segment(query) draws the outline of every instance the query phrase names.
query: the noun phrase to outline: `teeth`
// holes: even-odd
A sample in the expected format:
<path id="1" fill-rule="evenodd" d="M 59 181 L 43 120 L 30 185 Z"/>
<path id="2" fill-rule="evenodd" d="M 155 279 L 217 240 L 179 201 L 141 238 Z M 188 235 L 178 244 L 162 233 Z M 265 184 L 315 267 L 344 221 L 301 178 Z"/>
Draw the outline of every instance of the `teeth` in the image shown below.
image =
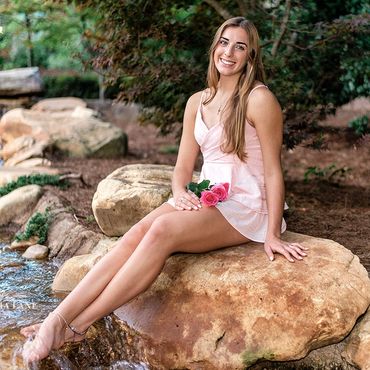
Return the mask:
<path id="1" fill-rule="evenodd" d="M 222 59 L 221 57 L 220 59 L 223 64 L 229 65 L 233 65 L 235 62 L 230 61 Z"/>

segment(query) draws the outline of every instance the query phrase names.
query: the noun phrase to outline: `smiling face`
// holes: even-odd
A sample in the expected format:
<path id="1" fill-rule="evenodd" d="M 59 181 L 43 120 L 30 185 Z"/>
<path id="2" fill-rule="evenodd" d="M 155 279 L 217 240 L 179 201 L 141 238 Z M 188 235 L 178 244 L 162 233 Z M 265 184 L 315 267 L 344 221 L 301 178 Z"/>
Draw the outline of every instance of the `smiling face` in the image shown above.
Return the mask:
<path id="1" fill-rule="evenodd" d="M 240 27 L 230 26 L 223 31 L 214 51 L 214 63 L 220 75 L 229 76 L 237 74 L 241 74 L 247 62 L 248 54 L 247 45 L 248 39 L 246 31 Z"/>

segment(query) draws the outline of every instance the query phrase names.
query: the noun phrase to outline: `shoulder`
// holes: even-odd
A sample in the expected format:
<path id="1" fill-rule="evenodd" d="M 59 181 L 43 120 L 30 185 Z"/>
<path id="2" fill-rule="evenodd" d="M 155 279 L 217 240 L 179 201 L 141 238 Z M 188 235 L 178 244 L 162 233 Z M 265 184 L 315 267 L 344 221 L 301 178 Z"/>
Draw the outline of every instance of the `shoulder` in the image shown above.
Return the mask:
<path id="1" fill-rule="evenodd" d="M 253 90 L 249 97 L 247 109 L 247 119 L 253 123 L 254 125 L 264 118 L 267 118 L 272 116 L 276 118 L 281 118 L 282 114 L 280 105 L 277 99 L 273 93 L 268 88 L 261 84 L 257 84 L 256 86 L 261 86 Z"/>
<path id="2" fill-rule="evenodd" d="M 187 102 L 187 106 L 192 107 L 196 106 L 197 108 L 200 103 L 201 99 L 201 98 L 204 92 L 205 91 L 199 91 L 190 96 Z"/>

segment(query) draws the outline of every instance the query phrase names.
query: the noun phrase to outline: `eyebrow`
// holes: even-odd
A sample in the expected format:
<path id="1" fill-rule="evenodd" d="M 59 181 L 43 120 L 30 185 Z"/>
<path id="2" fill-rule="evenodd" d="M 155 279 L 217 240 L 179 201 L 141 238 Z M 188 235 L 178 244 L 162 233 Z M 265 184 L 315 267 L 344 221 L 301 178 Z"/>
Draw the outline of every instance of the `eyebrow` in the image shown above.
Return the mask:
<path id="1" fill-rule="evenodd" d="M 220 40 L 223 39 L 229 42 L 230 40 L 228 38 L 224 37 L 220 37 Z M 238 44 L 245 45 L 247 48 L 247 44 L 243 42 L 236 42 L 236 44 Z"/>

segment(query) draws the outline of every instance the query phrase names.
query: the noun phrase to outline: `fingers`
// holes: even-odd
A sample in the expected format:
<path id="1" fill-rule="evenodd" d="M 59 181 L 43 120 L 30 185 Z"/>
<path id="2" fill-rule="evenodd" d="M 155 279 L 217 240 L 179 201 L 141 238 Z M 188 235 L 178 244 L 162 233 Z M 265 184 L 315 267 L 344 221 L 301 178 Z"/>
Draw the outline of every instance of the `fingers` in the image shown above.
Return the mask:
<path id="1" fill-rule="evenodd" d="M 289 243 L 281 241 L 277 243 L 272 243 L 269 245 L 265 246 L 265 251 L 271 261 L 275 258 L 271 258 L 274 252 L 278 253 L 282 255 L 290 262 L 294 262 L 297 260 L 303 260 L 307 255 L 306 251 L 310 248 L 307 248 L 297 243 Z"/>
<path id="2" fill-rule="evenodd" d="M 189 192 L 181 194 L 176 200 L 175 205 L 176 205 L 176 209 L 181 210 L 198 210 L 201 208 L 201 204 L 199 198 L 193 193 L 189 191 Z"/>
<path id="3" fill-rule="evenodd" d="M 274 255 L 270 247 L 268 246 L 266 246 L 265 249 L 265 251 L 267 255 L 271 262 L 272 261 L 274 260 Z"/>

